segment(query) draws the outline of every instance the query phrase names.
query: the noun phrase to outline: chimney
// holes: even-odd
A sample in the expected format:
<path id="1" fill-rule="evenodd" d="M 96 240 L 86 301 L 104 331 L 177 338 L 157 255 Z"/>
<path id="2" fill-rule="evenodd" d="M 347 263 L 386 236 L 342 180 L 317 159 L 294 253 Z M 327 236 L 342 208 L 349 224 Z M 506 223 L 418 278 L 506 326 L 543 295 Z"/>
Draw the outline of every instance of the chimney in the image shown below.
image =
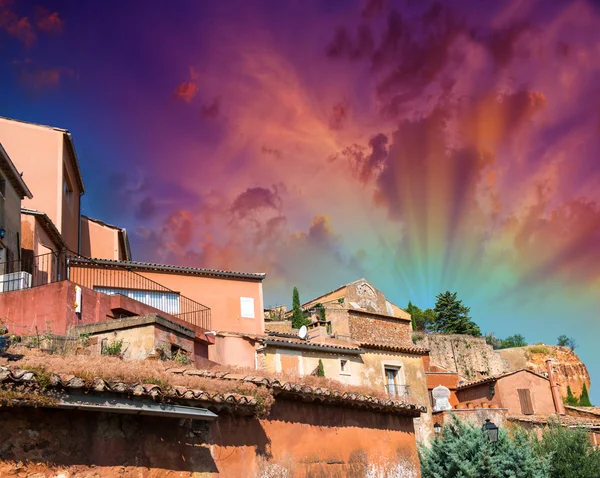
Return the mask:
<path id="1" fill-rule="evenodd" d="M 560 415 L 565 415 L 565 410 L 562 399 L 559 392 L 558 385 L 554 379 L 554 372 L 551 359 L 546 359 L 546 365 L 552 393 L 554 403 L 555 407 L 556 413 Z"/>

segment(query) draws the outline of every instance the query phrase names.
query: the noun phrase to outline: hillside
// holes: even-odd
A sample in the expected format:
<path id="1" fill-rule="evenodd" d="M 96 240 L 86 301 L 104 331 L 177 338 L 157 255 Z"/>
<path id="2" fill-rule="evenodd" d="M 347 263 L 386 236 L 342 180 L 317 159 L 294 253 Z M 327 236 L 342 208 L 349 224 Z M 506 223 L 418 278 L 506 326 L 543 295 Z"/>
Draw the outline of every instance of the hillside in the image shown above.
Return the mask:
<path id="1" fill-rule="evenodd" d="M 417 346 L 429 348 L 431 363 L 441 366 L 448 370 L 457 372 L 468 382 L 522 368 L 526 368 L 540 374 L 546 374 L 546 366 L 545 361 L 550 357 L 554 362 L 554 367 L 562 395 L 566 397 L 568 385 L 576 396 L 580 395 L 584 383 L 590 388 L 590 378 L 586 367 L 575 353 L 566 347 L 540 345 L 506 349 L 496 350 L 486 343 L 484 337 L 477 337 L 462 335 L 427 334 L 422 338 L 415 341 Z"/>

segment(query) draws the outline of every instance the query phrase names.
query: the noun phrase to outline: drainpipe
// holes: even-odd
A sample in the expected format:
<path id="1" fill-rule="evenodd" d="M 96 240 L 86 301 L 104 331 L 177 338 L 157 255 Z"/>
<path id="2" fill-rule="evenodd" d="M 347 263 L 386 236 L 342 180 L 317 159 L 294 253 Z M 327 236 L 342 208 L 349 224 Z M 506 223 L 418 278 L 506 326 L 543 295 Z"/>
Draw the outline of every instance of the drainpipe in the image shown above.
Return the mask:
<path id="1" fill-rule="evenodd" d="M 266 345 L 264 345 L 255 349 L 255 355 L 254 353 L 255 363 L 255 370 L 258 370 L 258 352 L 259 352 L 267 348 Z"/>
<path id="2" fill-rule="evenodd" d="M 557 414 L 562 415 L 566 414 L 564 406 L 559 392 L 558 385 L 555 381 L 554 376 L 554 371 L 552 365 L 552 359 L 547 359 L 546 364 L 548 376 L 550 383 L 555 409 Z"/>

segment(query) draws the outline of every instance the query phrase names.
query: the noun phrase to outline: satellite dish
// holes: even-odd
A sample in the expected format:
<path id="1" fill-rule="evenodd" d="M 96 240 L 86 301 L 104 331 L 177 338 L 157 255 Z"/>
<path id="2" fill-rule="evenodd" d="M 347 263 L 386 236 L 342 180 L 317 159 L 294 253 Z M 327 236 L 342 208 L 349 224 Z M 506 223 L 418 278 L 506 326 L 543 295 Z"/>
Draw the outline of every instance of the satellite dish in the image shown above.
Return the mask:
<path id="1" fill-rule="evenodd" d="M 308 330 L 306 326 L 304 324 L 299 330 L 298 335 L 301 339 L 305 339 L 307 335 Z"/>

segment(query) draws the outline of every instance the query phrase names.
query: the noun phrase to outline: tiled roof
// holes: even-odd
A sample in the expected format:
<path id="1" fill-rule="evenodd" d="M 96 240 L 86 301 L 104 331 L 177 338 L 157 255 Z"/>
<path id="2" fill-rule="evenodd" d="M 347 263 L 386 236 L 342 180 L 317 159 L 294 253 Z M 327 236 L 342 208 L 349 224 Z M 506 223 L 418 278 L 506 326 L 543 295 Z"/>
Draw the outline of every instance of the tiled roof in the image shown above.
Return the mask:
<path id="1" fill-rule="evenodd" d="M 254 413 L 257 403 L 254 397 L 232 393 L 213 393 L 209 391 L 197 390 L 179 386 L 174 386 L 164 390 L 160 386 L 153 384 L 125 383 L 120 381 L 108 382 L 99 378 L 94 378 L 91 382 L 72 375 L 61 375 L 52 373 L 49 377 L 48 386 L 66 391 L 74 391 L 90 393 L 94 392 L 98 393 L 107 392 L 149 399 L 160 402 L 169 401 L 199 402 L 197 405 L 203 404 L 213 408 L 223 408 L 243 414 Z M 5 367 L 0 367 L 0 385 L 10 384 L 37 385 L 39 376 L 35 371 L 19 369 L 11 370 Z"/>
<path id="2" fill-rule="evenodd" d="M 93 258 L 87 259 L 76 258 L 73 262 L 83 263 L 87 262 L 108 267 L 123 268 L 131 268 L 164 272 L 174 272 L 182 274 L 197 275 L 205 276 L 238 278 L 245 279 L 262 280 L 266 277 L 266 273 L 252 273 L 210 269 L 197 268 L 181 266 L 167 265 L 154 263 L 131 261 L 119 261 Z"/>
<path id="3" fill-rule="evenodd" d="M 345 344 L 330 342 L 323 342 L 309 341 L 295 337 L 290 335 L 282 337 L 282 336 L 269 335 L 262 341 L 268 345 L 274 345 L 287 346 L 295 348 L 310 348 L 323 351 L 341 351 L 361 353 L 362 351 L 360 347 L 351 343 Z"/>
<path id="4" fill-rule="evenodd" d="M 323 387 L 310 386 L 305 384 L 281 381 L 264 377 L 250 375 L 181 368 L 182 369 L 170 369 L 169 373 L 224 380 L 230 380 L 264 386 L 272 390 L 276 397 L 295 399 L 311 402 L 317 402 L 339 406 L 361 408 L 391 413 L 395 413 L 418 417 L 421 412 L 425 413 L 427 408 L 419 405 L 404 403 L 398 400 L 383 399 L 351 392 L 345 392 Z"/>
<path id="5" fill-rule="evenodd" d="M 458 386 L 456 390 L 460 390 L 487 383 L 495 382 L 499 379 L 521 372 L 527 372 L 532 374 L 538 377 L 543 379 L 548 380 L 548 378 L 542 375 L 540 375 L 530 370 L 525 368 L 521 368 L 513 371 L 507 372 L 503 374 L 498 375 L 484 378 Z"/>
<path id="6" fill-rule="evenodd" d="M 514 415 L 512 414 L 507 417 L 510 421 L 526 422 L 536 424 L 547 424 L 553 421 L 561 425 L 566 426 L 599 427 L 600 429 L 600 419 L 592 419 L 585 417 L 577 417 L 565 415 Z"/>
<path id="7" fill-rule="evenodd" d="M 426 355 L 429 353 L 429 349 L 414 346 L 406 345 L 398 345 L 378 343 L 371 343 L 361 342 L 360 346 L 364 348 L 382 350 L 396 352 L 406 353 L 418 355 Z"/>
<path id="8" fill-rule="evenodd" d="M 233 393 L 213 393 L 209 391 L 191 389 L 179 386 L 175 386 L 164 389 L 154 384 L 127 383 L 119 381 L 109 382 L 96 377 L 91 381 L 71 375 L 62 375 L 51 373 L 46 386 L 67 392 L 103 393 L 107 392 L 148 399 L 159 402 L 195 402 L 199 406 L 215 409 L 223 408 L 236 413 L 245 414 L 254 413 L 258 406 L 256 399 L 250 396 Z M 276 379 L 238 374 L 191 369 L 169 369 L 170 373 L 188 376 L 197 376 L 221 381 L 226 380 L 246 383 L 269 389 L 275 397 L 347 407 L 367 409 L 375 411 L 418 417 L 421 412 L 426 412 L 426 407 L 404 403 L 398 400 L 382 399 L 351 392 L 345 392 L 322 387 L 315 387 L 297 383 L 283 382 Z M 12 370 L 5 367 L 0 367 L 0 385 L 5 386 L 14 384 L 39 386 L 39 375 L 35 371 L 19 369 Z M 61 399 L 54 392 L 53 398 Z"/>

